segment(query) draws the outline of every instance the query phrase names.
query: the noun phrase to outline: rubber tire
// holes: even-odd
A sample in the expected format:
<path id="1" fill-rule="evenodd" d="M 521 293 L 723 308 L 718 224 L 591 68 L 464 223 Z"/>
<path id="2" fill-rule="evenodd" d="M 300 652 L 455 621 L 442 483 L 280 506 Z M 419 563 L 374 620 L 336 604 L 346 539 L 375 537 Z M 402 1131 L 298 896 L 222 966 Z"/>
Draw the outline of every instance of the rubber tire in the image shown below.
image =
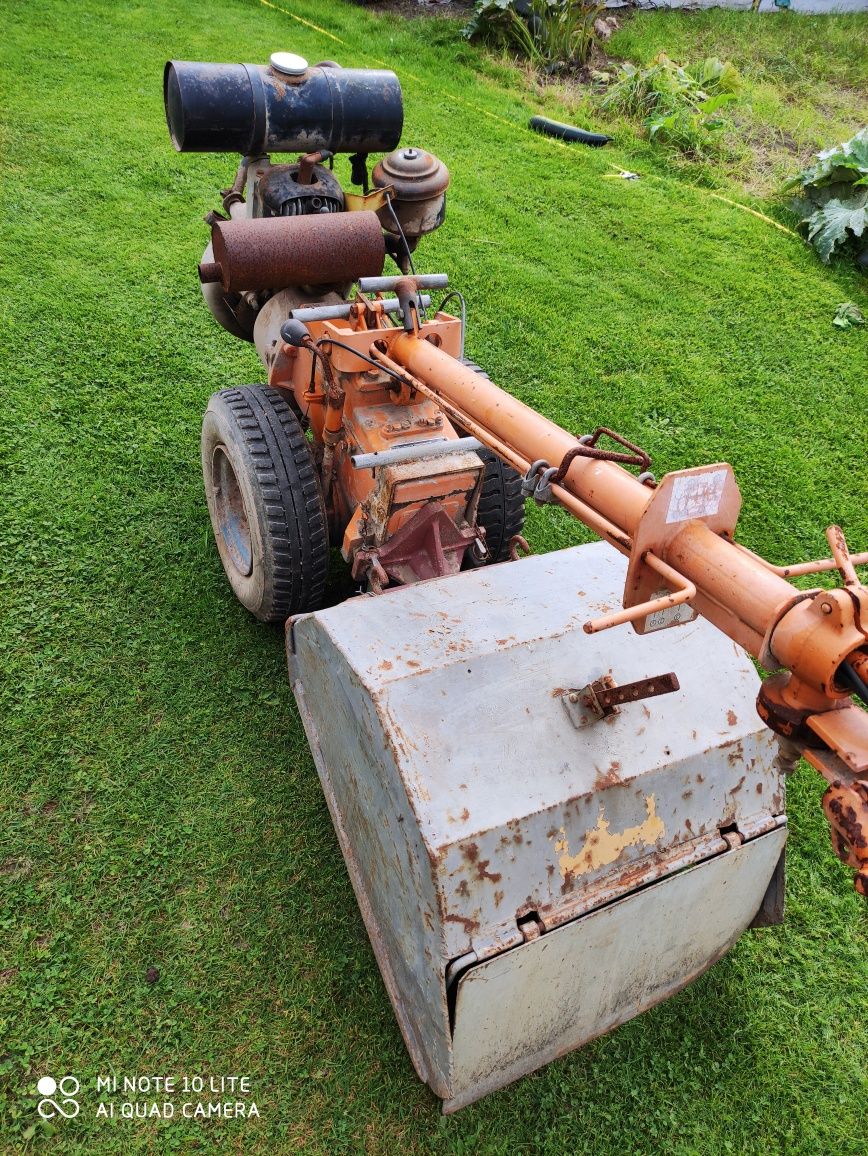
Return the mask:
<path id="1" fill-rule="evenodd" d="M 485 464 L 485 470 L 477 513 L 477 521 L 485 529 L 488 556 L 485 562 L 476 562 L 470 550 L 465 552 L 465 566 L 469 568 L 506 561 L 509 555 L 509 544 L 514 535 L 521 533 L 524 525 L 525 512 L 524 499 L 521 492 L 522 478 L 518 472 L 499 458 L 490 449 L 482 448 L 476 452 Z M 483 369 L 470 359 L 465 358 L 462 363 L 490 381 Z"/>
<path id="2" fill-rule="evenodd" d="M 292 615 L 318 609 L 323 599 L 328 567 L 329 544 L 325 506 L 312 451 L 295 415 L 277 389 L 255 385 L 220 391 L 211 397 L 203 420 L 201 445 L 203 477 L 210 516 L 220 557 L 230 585 L 240 602 L 261 621 L 281 622 Z M 249 547 L 249 573 L 233 561 L 230 544 L 218 513 L 224 495 L 214 471 L 225 470 L 227 458 L 243 504 L 245 547 Z M 236 528 L 233 543 L 240 542 Z"/>

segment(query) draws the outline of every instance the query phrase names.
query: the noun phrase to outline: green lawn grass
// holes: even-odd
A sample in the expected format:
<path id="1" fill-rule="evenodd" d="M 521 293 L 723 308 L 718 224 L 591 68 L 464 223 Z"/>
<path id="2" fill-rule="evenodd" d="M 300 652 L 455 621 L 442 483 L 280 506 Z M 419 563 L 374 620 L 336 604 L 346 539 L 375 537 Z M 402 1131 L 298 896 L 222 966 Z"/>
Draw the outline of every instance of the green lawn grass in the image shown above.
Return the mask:
<path id="1" fill-rule="evenodd" d="M 651 450 L 658 471 L 729 459 L 745 492 L 741 539 L 776 562 L 823 555 L 825 525 L 840 520 L 855 547 L 866 547 L 866 333 L 832 328 L 835 304 L 851 298 L 868 311 L 864 280 L 840 263 L 825 269 L 803 243 L 657 169 L 636 183 L 612 179 L 612 164 L 632 164 L 629 146 L 596 151 L 561 146 L 525 131 L 535 101 L 458 39 L 455 21 L 405 22 L 335 0 L 278 0 L 283 11 L 248 0 L 167 0 L 162 4 L 35 1 L 6 11 L 0 45 L 5 179 L 0 218 L 3 511 L 0 532 L 3 739 L 0 796 L 0 1150 L 76 1152 L 549 1153 L 864 1153 L 868 1036 L 865 908 L 830 849 L 817 777 L 802 767 L 790 786 L 789 914 L 785 926 L 751 934 L 690 989 L 607 1037 L 447 1120 L 411 1070 L 360 919 L 285 676 L 281 632 L 257 624 L 231 600 L 211 538 L 199 479 L 198 424 L 210 391 L 263 377 L 253 352 L 215 327 L 200 299 L 195 270 L 206 237 L 201 218 L 234 173 L 233 158 L 174 154 L 162 120 L 161 71 L 165 58 L 262 61 L 278 46 L 356 66 L 388 62 L 403 78 L 407 140 L 437 152 L 453 171 L 447 225 L 418 250 L 424 271 L 446 270 L 470 302 L 468 350 L 505 387 L 573 430 L 609 424 Z M 90 1082 L 98 1074 L 248 1075 L 262 1118 L 221 1123 L 95 1121 L 92 1091 L 79 1118 L 25 1139 L 36 1118 L 37 1077 L 70 1073 Z M 528 534 L 538 550 L 582 540 L 578 524 L 552 510 L 531 512 Z"/>

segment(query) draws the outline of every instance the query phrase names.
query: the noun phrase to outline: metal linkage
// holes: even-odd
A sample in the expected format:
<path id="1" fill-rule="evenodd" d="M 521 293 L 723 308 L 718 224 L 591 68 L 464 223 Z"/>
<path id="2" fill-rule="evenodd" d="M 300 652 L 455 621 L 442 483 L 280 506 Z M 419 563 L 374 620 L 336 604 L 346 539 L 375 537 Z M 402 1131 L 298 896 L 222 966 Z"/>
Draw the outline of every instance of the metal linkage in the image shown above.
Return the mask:
<path id="1" fill-rule="evenodd" d="M 619 686 L 611 675 L 607 675 L 579 689 L 568 690 L 561 695 L 561 701 L 572 724 L 579 729 L 619 712 L 619 707 L 637 701 L 678 691 L 680 686 L 677 676 L 672 672 Z"/>
<path id="2" fill-rule="evenodd" d="M 292 318 L 305 322 L 336 320 L 348 320 L 353 316 L 354 304 L 348 304 L 307 306 L 294 309 L 291 314 Z M 400 313 L 402 307 L 400 301 L 396 298 L 387 298 L 374 302 L 383 313 Z M 427 308 L 431 302 L 430 295 L 425 294 L 420 296 L 420 301 L 423 307 Z"/>
<path id="3" fill-rule="evenodd" d="M 520 534 L 515 534 L 510 540 L 508 546 L 508 556 L 510 561 L 518 561 L 522 557 L 530 556 L 533 552 L 527 540 Z"/>
<path id="4" fill-rule="evenodd" d="M 354 469 L 372 469 L 378 467 L 412 461 L 419 461 L 438 458 L 453 453 L 476 451 L 482 448 L 482 443 L 475 437 L 441 438 L 397 446 L 386 450 L 352 455 L 350 461 Z"/>
<path id="5" fill-rule="evenodd" d="M 521 489 L 522 497 L 526 499 L 531 498 L 535 498 L 536 493 L 541 483 L 542 474 L 550 469 L 548 462 L 543 459 L 537 459 L 531 463 L 522 480 Z"/>
<path id="6" fill-rule="evenodd" d="M 644 564 L 661 576 L 675 590 L 671 591 L 663 590 L 658 597 L 584 623 L 583 631 L 589 635 L 627 623 L 652 618 L 656 615 L 666 614 L 673 608 L 689 603 L 695 598 L 697 591 L 695 585 L 652 553 L 648 551 L 643 558 Z"/>
<path id="7" fill-rule="evenodd" d="M 562 484 L 573 462 L 579 457 L 639 467 L 642 472 L 638 481 L 655 483 L 654 475 L 648 470 L 652 458 L 645 451 L 608 427 L 598 427 L 592 434 L 584 435 L 578 439 L 578 443 L 564 454 L 559 466 L 552 467 L 542 459 L 533 462 L 522 482 L 522 493 L 525 498 L 531 498 L 539 505 L 548 504 L 556 500 L 551 487 Z M 603 435 L 625 447 L 627 452 L 607 450 L 596 445 Z"/>
<path id="8" fill-rule="evenodd" d="M 592 434 L 581 437 L 578 444 L 565 454 L 560 465 L 551 477 L 551 482 L 557 484 L 563 481 L 572 462 L 578 457 L 586 457 L 601 461 L 606 461 L 638 466 L 643 472 L 648 470 L 651 462 L 650 456 L 639 447 L 614 431 L 605 427 L 598 427 Z M 599 448 L 596 444 L 601 436 L 605 436 L 626 448 L 627 452 L 612 451 Z"/>
<path id="9" fill-rule="evenodd" d="M 392 276 L 362 277 L 359 282 L 359 290 L 363 293 L 395 292 L 401 281 L 407 281 L 407 276 Z M 448 274 L 430 274 L 412 277 L 417 289 L 443 289 L 448 287 Z"/>

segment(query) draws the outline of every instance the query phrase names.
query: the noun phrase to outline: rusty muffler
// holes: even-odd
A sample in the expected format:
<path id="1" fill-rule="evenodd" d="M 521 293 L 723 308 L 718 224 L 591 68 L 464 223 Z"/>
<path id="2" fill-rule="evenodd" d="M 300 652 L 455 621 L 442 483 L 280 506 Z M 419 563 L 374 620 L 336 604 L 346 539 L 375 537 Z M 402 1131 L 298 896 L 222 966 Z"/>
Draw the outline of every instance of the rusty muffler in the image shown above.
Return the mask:
<path id="1" fill-rule="evenodd" d="M 321 285 L 345 283 L 367 276 L 378 276 L 382 271 L 385 258 L 385 242 L 380 224 L 374 211 L 349 212 L 295 217 L 255 218 L 215 222 L 212 228 L 213 261 L 203 263 L 198 267 L 202 283 L 220 283 L 224 291 L 279 289 L 300 285 Z"/>

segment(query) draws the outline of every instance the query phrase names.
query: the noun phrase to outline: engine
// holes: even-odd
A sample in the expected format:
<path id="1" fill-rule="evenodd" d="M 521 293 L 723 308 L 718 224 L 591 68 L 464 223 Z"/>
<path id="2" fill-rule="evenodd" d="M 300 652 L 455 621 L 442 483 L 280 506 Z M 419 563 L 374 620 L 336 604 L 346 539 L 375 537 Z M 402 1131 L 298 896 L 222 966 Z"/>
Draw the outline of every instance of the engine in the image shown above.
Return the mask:
<path id="1" fill-rule="evenodd" d="M 258 177 L 253 186 L 252 215 L 265 217 L 286 216 L 341 212 L 345 205 L 343 189 L 335 176 L 323 165 L 306 157 L 294 164 L 270 165 L 262 175 Z M 319 152 L 310 155 L 324 160 L 326 154 Z"/>
<path id="2" fill-rule="evenodd" d="M 300 304 L 347 297 L 355 280 L 388 255 L 402 272 L 409 272 L 418 240 L 443 224 L 449 175 L 445 164 L 421 148 L 398 147 L 403 126 L 402 94 L 397 77 L 389 70 L 344 69 L 330 60 L 313 66 L 295 53 L 276 52 L 267 66 L 168 61 L 164 75 L 164 100 L 169 131 L 176 151 L 239 152 L 242 159 L 232 186 L 223 191 L 222 211 L 205 215 L 213 233 L 199 266 L 203 295 L 216 321 L 236 336 L 250 341 L 259 312 L 280 291 Z M 315 260 L 316 235 L 290 225 L 277 231 L 250 225 L 257 220 L 315 216 L 341 217 L 321 236 L 330 249 L 324 260 Z M 362 192 L 346 191 L 334 171 L 337 154 L 350 154 L 349 184 Z M 350 267 L 342 253 L 357 249 L 361 235 L 367 255 L 364 271 Z M 330 270 L 331 281 L 310 282 L 311 268 Z M 300 153 L 291 163 L 271 163 L 272 153 Z M 386 153 L 369 174 L 369 156 Z"/>

